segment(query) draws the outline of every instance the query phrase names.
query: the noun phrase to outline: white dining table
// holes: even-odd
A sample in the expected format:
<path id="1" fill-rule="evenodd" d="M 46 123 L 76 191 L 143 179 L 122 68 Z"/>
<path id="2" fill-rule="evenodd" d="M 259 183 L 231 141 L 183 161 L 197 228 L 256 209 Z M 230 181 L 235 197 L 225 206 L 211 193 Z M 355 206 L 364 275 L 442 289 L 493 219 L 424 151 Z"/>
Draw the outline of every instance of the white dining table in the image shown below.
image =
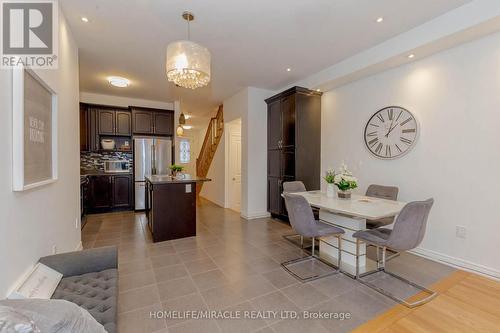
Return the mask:
<path id="1" fill-rule="evenodd" d="M 354 276 L 356 269 L 356 239 L 352 237 L 355 232 L 366 229 L 366 220 L 376 220 L 387 217 L 397 216 L 406 204 L 405 202 L 395 201 L 364 196 L 355 194 L 349 199 L 341 199 L 337 197 L 328 197 L 325 192 L 316 191 L 293 193 L 303 196 L 308 202 L 313 207 L 319 208 L 319 219 L 324 223 L 336 226 L 346 231 L 342 238 L 342 271 Z M 338 238 L 334 236 L 320 237 L 319 253 L 321 258 L 336 265 L 338 264 Z M 376 262 L 368 259 L 366 255 L 366 246 L 363 242 L 360 246 L 358 254 L 359 272 L 362 273 L 376 268 Z"/>

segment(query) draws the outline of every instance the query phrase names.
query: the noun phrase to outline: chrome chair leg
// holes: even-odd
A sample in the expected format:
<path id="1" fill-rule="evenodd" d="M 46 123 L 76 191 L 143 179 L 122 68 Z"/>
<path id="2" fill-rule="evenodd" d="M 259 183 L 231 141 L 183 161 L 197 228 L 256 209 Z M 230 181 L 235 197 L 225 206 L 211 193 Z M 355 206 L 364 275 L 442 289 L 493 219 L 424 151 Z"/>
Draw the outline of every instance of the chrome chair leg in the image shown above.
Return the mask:
<path id="1" fill-rule="evenodd" d="M 281 263 L 281 266 L 290 274 L 298 280 L 302 282 L 307 282 L 339 273 L 340 271 L 340 259 L 337 266 L 334 265 L 324 260 L 318 256 L 315 252 L 315 239 L 313 236 L 312 241 L 312 246 L 311 255 L 301 258 L 294 259 L 286 262 Z M 291 270 L 288 266 L 302 262 L 310 261 L 308 260 L 315 260 L 319 261 L 328 266 L 334 269 L 332 272 L 322 274 L 318 274 L 307 278 L 303 278 Z M 340 239 L 339 237 L 339 244 L 341 244 Z M 339 249 L 339 257 L 341 255 Z"/>
<path id="2" fill-rule="evenodd" d="M 386 252 L 387 248 L 383 246 L 382 251 L 382 256 L 381 265 L 377 264 L 377 269 L 361 274 L 359 274 L 358 257 L 356 255 L 356 278 L 359 282 L 376 291 L 380 293 L 409 308 L 413 308 L 424 304 L 430 301 L 437 296 L 438 293 L 427 288 L 419 285 L 404 278 L 394 273 L 386 271 L 385 267 L 387 259 L 386 256 Z M 374 274 L 379 272 L 382 272 L 391 276 L 429 295 L 423 299 L 413 302 L 409 302 L 404 299 L 400 298 L 381 288 L 369 282 L 361 280 L 361 278 Z M 360 241 L 356 238 L 356 253 L 358 256 L 359 245 Z M 377 245 L 377 255 L 379 251 L 379 247 Z"/>

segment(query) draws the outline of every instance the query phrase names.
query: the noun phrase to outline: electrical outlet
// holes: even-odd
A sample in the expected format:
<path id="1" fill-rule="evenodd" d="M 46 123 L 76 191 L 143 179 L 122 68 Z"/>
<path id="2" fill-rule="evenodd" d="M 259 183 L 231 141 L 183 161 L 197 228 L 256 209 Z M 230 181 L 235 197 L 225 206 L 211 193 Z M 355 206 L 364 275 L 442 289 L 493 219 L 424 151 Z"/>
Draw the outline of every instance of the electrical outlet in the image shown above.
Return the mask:
<path id="1" fill-rule="evenodd" d="M 58 246 L 54 245 L 53 244 L 52 251 L 53 254 L 57 254 L 57 247 Z"/>
<path id="2" fill-rule="evenodd" d="M 466 227 L 457 225 L 456 228 L 456 237 L 459 238 L 465 239 L 466 237 L 467 231 Z"/>

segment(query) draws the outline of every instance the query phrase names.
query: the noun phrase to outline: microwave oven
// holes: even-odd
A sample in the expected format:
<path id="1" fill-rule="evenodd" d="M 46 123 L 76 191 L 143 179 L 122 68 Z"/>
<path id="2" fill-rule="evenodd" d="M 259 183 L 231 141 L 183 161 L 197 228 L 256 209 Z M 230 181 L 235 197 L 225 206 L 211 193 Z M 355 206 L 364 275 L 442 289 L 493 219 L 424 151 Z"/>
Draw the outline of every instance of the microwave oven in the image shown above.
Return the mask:
<path id="1" fill-rule="evenodd" d="M 129 161 L 125 160 L 111 160 L 107 161 L 104 161 L 104 171 L 107 173 L 122 173 L 129 172 Z"/>

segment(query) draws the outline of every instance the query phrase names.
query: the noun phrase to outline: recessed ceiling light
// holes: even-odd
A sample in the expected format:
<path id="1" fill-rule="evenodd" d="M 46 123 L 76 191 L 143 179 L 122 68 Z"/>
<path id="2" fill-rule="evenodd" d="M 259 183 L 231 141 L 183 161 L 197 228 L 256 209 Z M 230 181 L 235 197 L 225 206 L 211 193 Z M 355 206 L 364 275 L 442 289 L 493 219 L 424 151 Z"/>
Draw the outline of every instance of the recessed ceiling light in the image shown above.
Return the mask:
<path id="1" fill-rule="evenodd" d="M 107 79 L 110 84 L 116 87 L 118 87 L 122 88 L 127 87 L 130 85 L 130 81 L 127 79 L 122 77 L 112 76 L 111 76 L 107 78 Z"/>
<path id="2" fill-rule="evenodd" d="M 183 125 L 182 127 L 187 130 L 193 129 L 191 128 L 194 126 L 189 125 Z"/>
<path id="3" fill-rule="evenodd" d="M 286 71 L 289 72 L 291 71 L 291 68 L 287 68 Z"/>
<path id="4" fill-rule="evenodd" d="M 383 22 L 384 20 L 384 18 L 382 17 L 378 17 L 380 18 L 377 18 L 376 22 L 379 23 Z"/>
<path id="5" fill-rule="evenodd" d="M 409 54 L 408 57 L 410 59 L 414 58 L 416 56 L 413 54 Z"/>
<path id="6" fill-rule="evenodd" d="M 90 20 L 86 17 L 81 17 L 81 21 L 85 22 L 86 23 L 90 22 L 88 21 Z"/>

